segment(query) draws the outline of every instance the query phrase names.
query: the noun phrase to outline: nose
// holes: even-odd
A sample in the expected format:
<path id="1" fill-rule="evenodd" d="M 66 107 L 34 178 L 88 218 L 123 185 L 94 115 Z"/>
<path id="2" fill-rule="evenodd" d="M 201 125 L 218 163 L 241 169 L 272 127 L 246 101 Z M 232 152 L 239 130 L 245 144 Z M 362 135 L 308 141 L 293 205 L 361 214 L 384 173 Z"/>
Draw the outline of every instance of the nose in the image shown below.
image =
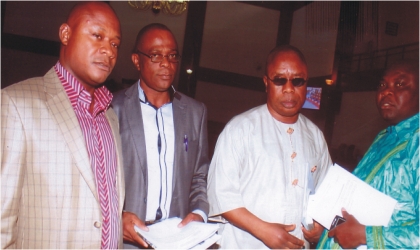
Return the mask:
<path id="1" fill-rule="evenodd" d="M 161 63 L 160 61 L 160 66 L 163 67 L 168 67 L 170 63 L 169 60 L 169 55 L 165 55 L 167 56 L 163 56 Z"/>
<path id="2" fill-rule="evenodd" d="M 381 96 L 385 96 L 393 94 L 393 88 L 387 84 L 388 85 L 383 86 L 385 87 L 380 87 L 378 90 L 378 94 Z"/>
<path id="3" fill-rule="evenodd" d="M 295 89 L 294 90 L 294 85 L 292 84 L 291 79 L 288 79 L 286 83 L 286 84 L 283 85 L 282 88 L 283 93 L 293 93 Z"/>
<path id="4" fill-rule="evenodd" d="M 112 45 L 109 43 L 105 41 L 104 43 L 103 41 L 103 44 L 101 48 L 101 53 L 107 54 L 108 57 L 112 59 L 116 58 L 117 54 L 116 48 L 115 50 Z"/>

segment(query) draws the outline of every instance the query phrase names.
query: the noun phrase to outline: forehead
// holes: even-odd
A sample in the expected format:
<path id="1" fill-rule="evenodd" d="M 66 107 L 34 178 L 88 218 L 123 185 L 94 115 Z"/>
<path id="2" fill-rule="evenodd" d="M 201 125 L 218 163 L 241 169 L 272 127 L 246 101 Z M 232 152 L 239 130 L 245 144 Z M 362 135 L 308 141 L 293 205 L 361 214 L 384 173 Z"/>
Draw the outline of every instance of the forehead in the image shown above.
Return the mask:
<path id="1" fill-rule="evenodd" d="M 154 47 L 169 47 L 169 49 L 177 49 L 177 44 L 175 39 L 171 32 L 161 29 L 152 29 L 148 31 L 147 31 L 139 41 L 139 44 L 141 48 L 150 49 Z"/>
<path id="2" fill-rule="evenodd" d="M 74 21 L 77 26 L 83 27 L 87 27 L 94 26 L 104 30 L 116 33 L 116 36 L 120 37 L 120 26 L 118 18 L 115 15 L 110 9 L 104 8 L 100 6 L 82 9 L 76 13 L 75 12 L 75 17 Z"/>
<path id="3" fill-rule="evenodd" d="M 290 71 L 296 71 L 300 73 L 307 73 L 307 67 L 306 65 L 295 52 L 291 51 L 287 51 L 285 52 L 281 52 L 274 55 L 268 65 L 268 71 L 281 71 L 285 70 Z"/>
<path id="4" fill-rule="evenodd" d="M 387 70 L 384 75 L 384 78 L 395 77 L 403 76 L 416 77 L 417 77 L 418 80 L 418 74 L 413 68 L 408 65 L 397 65 L 399 66 L 395 66 Z"/>

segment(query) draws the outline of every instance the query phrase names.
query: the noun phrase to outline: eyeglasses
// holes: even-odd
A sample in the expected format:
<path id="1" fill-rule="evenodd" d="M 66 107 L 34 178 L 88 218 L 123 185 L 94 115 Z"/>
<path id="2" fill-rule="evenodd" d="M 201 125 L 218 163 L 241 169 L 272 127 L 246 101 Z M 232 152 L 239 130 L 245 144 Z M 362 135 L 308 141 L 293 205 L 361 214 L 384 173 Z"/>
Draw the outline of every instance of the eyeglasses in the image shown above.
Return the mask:
<path id="1" fill-rule="evenodd" d="M 295 78 L 291 79 L 283 78 L 276 78 L 272 79 L 267 76 L 266 76 L 269 80 L 273 82 L 276 86 L 282 86 L 286 84 L 289 80 L 291 81 L 294 87 L 299 87 L 303 86 L 306 82 L 307 81 L 303 78 Z"/>
<path id="2" fill-rule="evenodd" d="M 149 55 L 138 50 L 137 49 L 136 53 L 139 53 L 145 56 L 150 58 L 152 62 L 157 63 L 158 63 L 162 62 L 164 57 L 167 57 L 169 62 L 173 63 L 177 63 L 180 61 L 181 57 L 179 54 L 167 54 L 169 55 L 155 54 Z"/>

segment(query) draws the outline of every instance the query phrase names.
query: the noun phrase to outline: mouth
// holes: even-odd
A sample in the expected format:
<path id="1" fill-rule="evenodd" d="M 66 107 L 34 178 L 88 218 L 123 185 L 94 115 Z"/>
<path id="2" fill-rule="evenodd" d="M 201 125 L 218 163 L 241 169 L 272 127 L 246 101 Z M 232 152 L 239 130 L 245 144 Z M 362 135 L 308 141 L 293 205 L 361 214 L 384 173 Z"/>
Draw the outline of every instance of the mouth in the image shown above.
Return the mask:
<path id="1" fill-rule="evenodd" d="M 292 100 L 285 100 L 287 101 L 283 101 L 280 103 L 284 106 L 283 107 L 287 108 L 291 108 L 295 107 L 297 102 Z"/>
<path id="2" fill-rule="evenodd" d="M 395 105 L 388 99 L 384 99 L 380 101 L 379 105 L 380 109 L 389 109 L 393 107 Z"/>
<path id="3" fill-rule="evenodd" d="M 109 72 L 111 71 L 111 67 L 109 63 L 102 61 L 98 62 L 94 62 L 95 65 L 100 69 L 104 71 Z"/>
<path id="4" fill-rule="evenodd" d="M 158 76 L 162 79 L 167 80 L 171 80 L 172 78 L 172 74 L 161 73 L 163 74 L 158 74 Z"/>

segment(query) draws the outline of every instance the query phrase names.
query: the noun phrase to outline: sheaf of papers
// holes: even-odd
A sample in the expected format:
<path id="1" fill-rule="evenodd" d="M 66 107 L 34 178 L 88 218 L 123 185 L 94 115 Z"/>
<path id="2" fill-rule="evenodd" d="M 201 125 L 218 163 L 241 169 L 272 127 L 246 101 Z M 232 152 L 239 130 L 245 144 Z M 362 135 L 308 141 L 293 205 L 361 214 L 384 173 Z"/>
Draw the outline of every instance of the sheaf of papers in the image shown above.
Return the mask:
<path id="1" fill-rule="evenodd" d="M 362 225 L 377 226 L 387 226 L 391 217 L 397 201 L 375 189 L 335 163 L 330 169 L 314 195 L 310 195 L 308 203 L 308 215 L 325 227 L 329 229 L 333 220 L 336 215 L 342 215 L 341 208 L 344 208 L 358 220 Z"/>
<path id="2" fill-rule="evenodd" d="M 179 229 L 177 225 L 181 222 L 181 218 L 171 218 L 161 222 L 148 226 L 149 230 L 148 232 L 142 230 L 136 226 L 134 226 L 135 231 L 151 246 L 156 249 L 205 249 L 217 241 L 221 237 L 216 234 L 219 227 L 219 224 L 212 224 L 196 222 L 194 221 Z"/>
<path id="3" fill-rule="evenodd" d="M 221 235 L 215 233 L 215 234 L 203 242 L 194 246 L 194 247 L 190 249 L 194 249 L 197 250 L 200 249 L 207 249 L 221 238 Z"/>

